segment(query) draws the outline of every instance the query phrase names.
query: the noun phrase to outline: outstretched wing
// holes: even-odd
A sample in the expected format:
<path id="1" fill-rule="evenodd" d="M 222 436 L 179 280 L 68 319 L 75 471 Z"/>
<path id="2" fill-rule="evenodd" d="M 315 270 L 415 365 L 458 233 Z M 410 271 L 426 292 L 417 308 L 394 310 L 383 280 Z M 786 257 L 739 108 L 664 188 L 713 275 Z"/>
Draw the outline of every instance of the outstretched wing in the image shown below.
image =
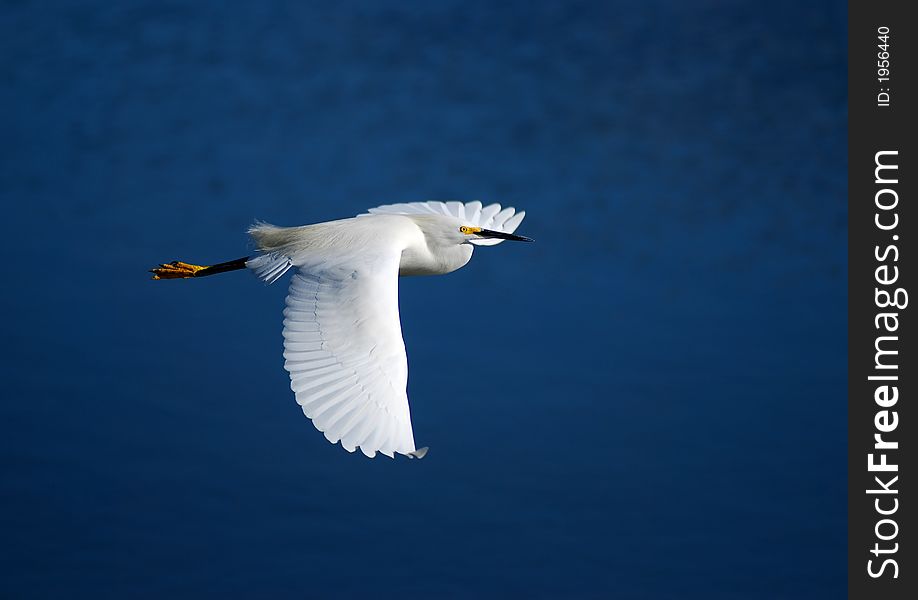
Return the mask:
<path id="1" fill-rule="evenodd" d="M 423 456 L 423 451 L 416 451 L 411 424 L 407 394 L 407 361 L 398 312 L 398 269 L 400 253 L 394 250 L 359 259 L 300 265 L 295 256 L 292 262 L 300 268 L 292 278 L 284 312 L 285 367 L 291 378 L 291 386 L 305 414 L 331 443 L 339 442 L 351 453 L 358 447 L 369 458 L 380 452 L 392 458 L 395 452 L 411 456 Z M 249 261 L 252 268 L 270 278 L 274 275 L 271 264 L 284 264 L 279 257 L 268 254 Z"/>
<path id="2" fill-rule="evenodd" d="M 512 234 L 517 228 L 525 216 L 525 211 L 516 212 L 512 206 L 501 210 L 501 205 L 496 203 L 483 207 L 480 201 L 464 203 L 456 201 L 444 202 L 434 201 L 385 205 L 369 209 L 368 214 L 434 214 L 451 216 L 464 221 L 469 225 Z M 495 238 L 470 240 L 472 244 L 483 246 L 500 244 L 504 240 Z"/>

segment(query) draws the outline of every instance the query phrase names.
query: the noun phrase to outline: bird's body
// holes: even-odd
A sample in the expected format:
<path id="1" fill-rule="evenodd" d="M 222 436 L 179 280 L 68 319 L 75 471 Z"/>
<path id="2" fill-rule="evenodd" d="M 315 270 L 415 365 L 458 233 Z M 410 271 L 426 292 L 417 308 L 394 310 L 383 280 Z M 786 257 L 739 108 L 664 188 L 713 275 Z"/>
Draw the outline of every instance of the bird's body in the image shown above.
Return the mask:
<path id="1" fill-rule="evenodd" d="M 473 246 L 469 244 L 442 245 L 437 237 L 444 226 L 452 226 L 457 232 L 461 222 L 446 216 L 400 215 L 381 214 L 365 216 L 297 227 L 286 228 L 263 224 L 252 227 L 250 233 L 261 251 L 278 252 L 290 256 L 300 256 L 305 260 L 321 256 L 323 260 L 360 260 L 360 256 L 397 250 L 400 254 L 399 276 L 446 274 L 464 266 L 471 258 Z"/>
<path id="2" fill-rule="evenodd" d="M 297 227 L 280 227 L 258 223 L 249 230 L 260 251 L 258 256 L 204 268 L 177 262 L 154 268 L 155 278 L 188 278 L 247 267 L 269 284 L 277 280 L 289 270 L 294 269 L 284 313 L 285 366 L 291 377 L 291 386 L 304 413 L 329 440 L 352 452 L 358 447 L 370 458 L 379 452 L 391 457 L 396 453 L 420 457 L 427 451 L 415 449 L 407 397 L 407 362 L 398 313 L 398 276 L 445 274 L 467 265 L 475 245 L 492 245 L 506 239 L 532 241 L 512 234 L 526 213 L 478 203 L 430 202 L 381 206 L 359 217 Z"/>

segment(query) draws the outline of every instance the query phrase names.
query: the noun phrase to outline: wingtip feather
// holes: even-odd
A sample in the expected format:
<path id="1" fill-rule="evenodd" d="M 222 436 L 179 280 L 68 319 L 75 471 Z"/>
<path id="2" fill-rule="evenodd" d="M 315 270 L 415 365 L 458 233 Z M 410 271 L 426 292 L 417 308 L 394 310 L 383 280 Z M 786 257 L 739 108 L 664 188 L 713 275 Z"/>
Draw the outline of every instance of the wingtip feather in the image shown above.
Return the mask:
<path id="1" fill-rule="evenodd" d="M 407 456 L 412 459 L 416 458 L 421 459 L 425 457 L 428 452 L 429 447 L 423 447 L 419 449 L 408 453 Z"/>

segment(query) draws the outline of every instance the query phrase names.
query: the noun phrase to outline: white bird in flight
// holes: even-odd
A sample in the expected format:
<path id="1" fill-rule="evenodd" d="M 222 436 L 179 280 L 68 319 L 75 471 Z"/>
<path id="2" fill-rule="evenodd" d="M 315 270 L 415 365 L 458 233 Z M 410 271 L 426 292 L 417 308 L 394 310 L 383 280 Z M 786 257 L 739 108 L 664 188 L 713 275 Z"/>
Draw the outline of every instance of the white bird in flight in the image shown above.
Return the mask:
<path id="1" fill-rule="evenodd" d="M 474 247 L 499 244 L 504 240 L 534 241 L 514 233 L 526 214 L 494 204 L 431 201 L 380 206 L 358 217 L 297 227 L 279 227 L 259 222 L 248 230 L 260 250 L 258 255 L 204 267 L 175 260 L 151 270 L 155 279 L 193 278 L 247 268 L 270 285 L 294 267 L 284 312 L 283 328 L 285 367 L 291 378 L 291 387 L 304 413 L 332 444 L 339 442 L 350 453 L 359 448 L 370 459 L 380 452 L 391 458 L 397 453 L 422 459 L 428 448 L 415 449 L 407 395 L 408 364 L 399 320 L 397 276 L 446 274 L 462 267 L 470 260 Z"/>

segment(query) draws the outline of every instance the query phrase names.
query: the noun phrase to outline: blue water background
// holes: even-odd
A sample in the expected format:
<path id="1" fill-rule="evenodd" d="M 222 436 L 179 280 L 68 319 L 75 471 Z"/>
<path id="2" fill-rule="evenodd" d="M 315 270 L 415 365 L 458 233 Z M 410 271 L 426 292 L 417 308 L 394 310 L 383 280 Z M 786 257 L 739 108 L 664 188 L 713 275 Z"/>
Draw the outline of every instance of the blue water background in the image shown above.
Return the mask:
<path id="1" fill-rule="evenodd" d="M 297 3 L 125 2 L 4 3 L 0 13 L 0 194 L 4 214 L 0 431 L 0 596 L 124 598 L 843 598 L 846 567 L 846 5 L 841 2 L 746 1 Z M 416 440 L 432 449 L 424 461 L 368 459 L 329 444 L 300 413 L 282 367 L 280 331 L 285 284 L 266 287 L 245 272 L 188 282 L 150 282 L 145 268 L 175 258 L 211 263 L 250 253 L 244 230 L 256 218 L 288 226 L 349 216 L 379 204 L 427 199 L 481 199 L 527 210 L 521 231 L 538 242 L 479 249 L 467 267 L 447 277 L 402 279 L 400 304 L 411 371 L 409 389 Z"/>

